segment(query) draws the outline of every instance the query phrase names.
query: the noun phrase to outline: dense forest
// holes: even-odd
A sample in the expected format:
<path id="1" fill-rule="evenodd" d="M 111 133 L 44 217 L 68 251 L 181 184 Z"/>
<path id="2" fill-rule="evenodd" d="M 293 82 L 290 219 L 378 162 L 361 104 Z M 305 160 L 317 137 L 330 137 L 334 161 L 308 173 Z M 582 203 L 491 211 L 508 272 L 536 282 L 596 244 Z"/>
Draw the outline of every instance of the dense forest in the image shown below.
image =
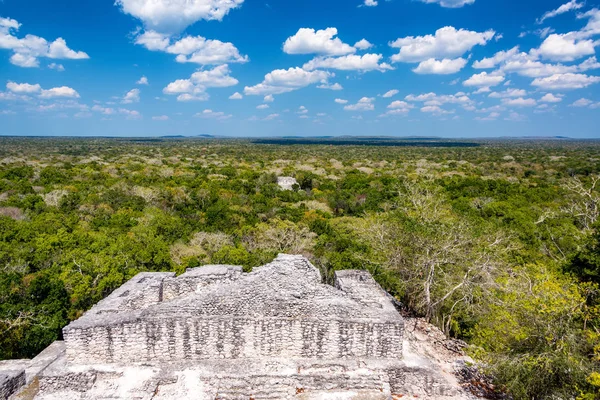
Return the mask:
<path id="1" fill-rule="evenodd" d="M 427 318 L 449 335 L 467 341 L 469 352 L 494 379 L 497 387 L 518 399 L 600 399 L 600 142 L 556 140 L 480 141 L 476 143 L 404 146 L 262 143 L 239 140 L 190 139 L 131 140 L 119 139 L 0 138 L 0 359 L 32 357 L 61 335 L 60 329 L 140 271 L 177 271 L 210 263 L 242 264 L 247 270 L 271 261 L 278 253 L 304 254 L 330 279 L 334 270 L 366 269 L 412 313 Z M 296 177 L 295 190 L 280 190 L 276 177 Z"/>

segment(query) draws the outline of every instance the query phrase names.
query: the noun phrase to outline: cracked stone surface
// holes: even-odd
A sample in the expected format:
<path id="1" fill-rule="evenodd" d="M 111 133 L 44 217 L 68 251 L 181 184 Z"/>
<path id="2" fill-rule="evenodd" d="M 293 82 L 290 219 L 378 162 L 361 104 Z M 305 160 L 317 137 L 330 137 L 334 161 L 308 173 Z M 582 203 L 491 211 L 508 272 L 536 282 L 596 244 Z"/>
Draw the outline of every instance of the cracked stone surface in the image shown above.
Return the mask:
<path id="1" fill-rule="evenodd" d="M 468 398 L 444 370 L 437 368 L 435 363 L 415 357 L 411 347 L 405 344 L 404 320 L 397 312 L 388 294 L 364 271 L 340 271 L 335 274 L 335 286 L 323 284 L 319 271 L 303 256 L 280 255 L 276 260 L 249 273 L 243 273 L 241 267 L 216 265 L 193 269 L 178 277 L 171 273 L 143 273 L 136 276 L 63 330 L 65 341 L 38 361 L 33 399 L 270 399 L 397 399 L 401 398 L 460 399 Z"/>

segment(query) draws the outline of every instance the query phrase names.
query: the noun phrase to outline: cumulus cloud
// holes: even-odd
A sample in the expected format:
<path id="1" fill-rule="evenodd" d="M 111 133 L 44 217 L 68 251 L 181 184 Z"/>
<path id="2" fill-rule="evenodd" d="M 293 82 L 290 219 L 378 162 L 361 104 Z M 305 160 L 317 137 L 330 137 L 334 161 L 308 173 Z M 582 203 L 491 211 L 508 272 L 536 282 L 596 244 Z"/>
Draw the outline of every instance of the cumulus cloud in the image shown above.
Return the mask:
<path id="1" fill-rule="evenodd" d="M 239 50 L 232 43 L 209 39 L 199 36 L 187 36 L 173 42 L 169 36 L 153 31 L 146 31 L 136 37 L 135 43 L 141 45 L 152 51 L 160 51 L 176 55 L 176 61 L 180 63 L 195 63 L 201 65 L 216 65 L 228 63 L 245 63 L 249 61 L 248 56 L 240 54 Z"/>
<path id="2" fill-rule="evenodd" d="M 9 60 L 12 64 L 26 68 L 32 68 L 39 67 L 39 58 L 62 59 L 89 59 L 89 56 L 84 52 L 70 49 L 63 38 L 58 38 L 52 42 L 38 36 L 29 34 L 22 38 L 18 38 L 16 34 L 22 25 L 15 20 L 7 18 L 0 18 L 0 49 L 4 49 L 14 51 Z"/>
<path id="3" fill-rule="evenodd" d="M 354 47 L 357 49 L 362 50 L 366 50 L 374 46 L 373 44 L 372 44 L 367 40 L 363 38 L 363 39 L 354 44 Z"/>
<path id="4" fill-rule="evenodd" d="M 399 92 L 398 90 L 394 89 L 392 90 L 391 90 L 382 95 L 383 98 L 390 98 L 398 94 Z"/>
<path id="5" fill-rule="evenodd" d="M 229 66 L 225 64 L 206 70 L 200 70 L 192 74 L 189 79 L 179 79 L 170 83 L 163 89 L 163 93 L 170 95 L 178 95 L 178 101 L 182 101 L 207 100 L 209 96 L 206 92 L 207 88 L 221 87 L 219 88 L 234 86 L 238 84 L 238 80 L 231 76 Z"/>
<path id="6" fill-rule="evenodd" d="M 54 63 L 50 63 L 48 66 L 49 69 L 55 70 L 59 72 L 61 72 L 65 71 L 65 67 L 61 64 Z"/>
<path id="7" fill-rule="evenodd" d="M 523 97 L 527 95 L 527 91 L 526 91 L 522 89 L 506 89 L 505 91 L 499 92 L 494 92 L 490 93 L 488 97 L 493 98 L 506 98 Z"/>
<path id="8" fill-rule="evenodd" d="M 343 42 L 336 37 L 338 32 L 336 28 L 331 27 L 326 29 L 316 31 L 310 28 L 301 28 L 295 35 L 288 38 L 283 46 L 284 52 L 288 54 L 316 54 L 326 56 L 340 56 L 350 54 L 356 52 L 355 48 Z"/>
<path id="9" fill-rule="evenodd" d="M 443 7 L 448 8 L 460 8 L 466 5 L 469 5 L 475 3 L 475 0 L 419 0 L 422 2 L 430 4 L 434 4 L 436 3 Z"/>
<path id="10" fill-rule="evenodd" d="M 343 110 L 350 111 L 356 111 L 360 112 L 367 111 L 373 111 L 375 108 L 373 103 L 375 100 L 375 98 L 362 97 L 356 104 L 346 105 Z"/>
<path id="11" fill-rule="evenodd" d="M 137 119 L 141 118 L 141 114 L 138 111 L 121 108 L 119 108 L 118 111 L 118 113 L 126 116 L 128 120 L 129 119 Z"/>
<path id="12" fill-rule="evenodd" d="M 517 98 L 506 98 L 502 100 L 502 103 L 507 106 L 527 107 L 531 107 L 537 105 L 537 103 L 535 99 L 529 98 L 524 98 L 521 97 Z"/>
<path id="13" fill-rule="evenodd" d="M 413 71 L 418 74 L 438 74 L 442 75 L 447 74 L 453 74 L 458 72 L 464 68 L 467 63 L 467 60 L 463 58 L 437 60 L 432 58 L 421 62 Z"/>
<path id="14" fill-rule="evenodd" d="M 231 114 L 227 114 L 223 112 L 216 112 L 210 109 L 205 109 L 203 112 L 195 114 L 196 117 L 213 119 L 222 120 L 230 119 L 232 116 Z"/>
<path id="15" fill-rule="evenodd" d="M 318 86 L 317 87 L 317 88 L 322 89 L 326 89 L 336 91 L 343 90 L 343 86 L 341 84 L 337 83 L 332 84 L 328 83 L 325 83 Z"/>
<path id="16" fill-rule="evenodd" d="M 516 46 L 509 50 L 497 52 L 494 56 L 489 58 L 485 58 L 479 61 L 473 62 L 473 68 L 478 69 L 489 69 L 494 68 L 498 65 L 506 61 L 511 59 L 519 53 L 519 46 Z"/>
<path id="17" fill-rule="evenodd" d="M 587 107 L 593 104 L 593 101 L 590 100 L 585 98 L 582 98 L 578 100 L 571 104 L 572 107 Z"/>
<path id="18" fill-rule="evenodd" d="M 38 93 L 42 90 L 39 84 L 33 84 L 24 83 L 18 84 L 14 82 L 9 81 L 6 86 L 8 90 L 14 93 L 21 94 L 27 94 Z"/>
<path id="19" fill-rule="evenodd" d="M 115 5 L 119 6 L 122 12 L 130 15 L 142 21 L 146 28 L 160 32 L 167 33 L 179 33 L 189 26 L 200 20 L 216 20 L 221 21 L 231 10 L 241 6 L 244 0 L 116 0 Z"/>
<path id="20" fill-rule="evenodd" d="M 236 92 L 230 96 L 229 99 L 232 100 L 239 100 L 243 99 L 243 95 L 238 92 Z"/>
<path id="21" fill-rule="evenodd" d="M 564 74 L 556 74 L 548 77 L 540 78 L 536 78 L 532 83 L 533 86 L 548 90 L 557 90 L 580 89 L 585 88 L 593 84 L 600 82 L 600 77 L 590 76 L 583 74 L 566 73 Z"/>
<path id="22" fill-rule="evenodd" d="M 266 103 L 270 103 L 275 101 L 273 100 L 275 100 L 273 95 L 268 95 L 266 96 L 265 96 L 263 100 Z"/>
<path id="23" fill-rule="evenodd" d="M 595 44 L 593 40 L 587 39 L 580 40 L 574 34 L 570 33 L 568 34 L 552 34 L 546 38 L 538 50 L 539 54 L 544 58 L 557 61 L 573 61 L 586 56 L 595 54 Z"/>
<path id="24" fill-rule="evenodd" d="M 262 104 L 258 106 L 255 108 L 261 110 L 268 109 L 271 107 L 267 104 Z"/>
<path id="25" fill-rule="evenodd" d="M 392 56 L 391 58 L 393 62 L 421 62 L 432 58 L 437 59 L 453 59 L 461 56 L 477 45 L 484 45 L 495 36 L 495 31 L 491 30 L 484 32 L 469 31 L 464 29 L 457 29 L 451 26 L 447 26 L 437 30 L 435 35 L 428 35 L 415 37 L 411 36 L 397 39 L 389 44 L 391 47 L 400 49 L 399 53 Z"/>
<path id="26" fill-rule="evenodd" d="M 555 17 L 562 14 L 582 8 L 585 4 L 584 2 L 578 3 L 577 0 L 570 0 L 569 2 L 562 5 L 558 8 L 554 10 L 546 12 L 543 16 L 536 21 L 539 24 L 543 23 L 547 19 Z"/>
<path id="27" fill-rule="evenodd" d="M 348 100 L 336 98 L 334 101 L 336 102 L 334 103 L 341 104 L 347 104 L 348 102 Z"/>
<path id="28" fill-rule="evenodd" d="M 378 5 L 378 1 L 376 0 L 364 0 L 364 4 L 363 2 L 362 6 L 370 7 L 374 7 Z"/>
<path id="29" fill-rule="evenodd" d="M 77 91 L 71 88 L 66 86 L 57 87 L 47 90 L 41 90 L 40 98 L 48 99 L 51 98 L 79 98 L 80 96 Z"/>
<path id="30" fill-rule="evenodd" d="M 546 93 L 540 100 L 540 102 L 551 103 L 558 103 L 562 101 L 563 99 L 561 95 L 555 95 L 551 93 Z"/>
<path id="31" fill-rule="evenodd" d="M 335 76 L 334 74 L 324 71 L 317 70 L 313 71 L 309 71 L 296 67 L 285 70 L 281 69 L 272 71 L 266 75 L 262 83 L 252 86 L 245 87 L 244 91 L 246 95 L 272 95 L 290 92 L 317 83 L 326 83 L 328 79 Z"/>
<path id="32" fill-rule="evenodd" d="M 149 85 L 149 82 L 146 76 L 142 76 L 136 83 L 139 85 Z"/>
<path id="33" fill-rule="evenodd" d="M 334 69 L 348 71 L 352 70 L 365 71 L 374 71 L 372 70 L 384 71 L 394 69 L 388 64 L 379 62 L 384 57 L 380 54 L 372 54 L 356 55 L 353 54 L 339 57 L 318 57 L 303 65 L 303 69 L 312 70 L 319 68 L 326 69 Z"/>
<path id="34" fill-rule="evenodd" d="M 133 89 L 127 93 L 124 97 L 122 101 L 122 104 L 127 104 L 136 103 L 140 101 L 140 90 L 138 89 Z"/>
<path id="35" fill-rule="evenodd" d="M 491 75 L 486 72 L 481 72 L 483 73 L 473 75 L 468 79 L 463 82 L 463 85 L 466 86 L 485 87 L 487 88 L 499 85 L 501 83 L 505 80 L 505 77 L 502 75 L 492 73 Z"/>

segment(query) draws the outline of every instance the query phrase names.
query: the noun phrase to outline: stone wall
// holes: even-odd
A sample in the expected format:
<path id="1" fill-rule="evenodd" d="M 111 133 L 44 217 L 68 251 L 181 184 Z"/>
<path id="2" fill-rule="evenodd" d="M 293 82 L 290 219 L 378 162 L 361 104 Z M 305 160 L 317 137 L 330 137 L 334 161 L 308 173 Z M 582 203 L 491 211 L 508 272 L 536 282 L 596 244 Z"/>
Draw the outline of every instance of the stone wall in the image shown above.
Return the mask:
<path id="1" fill-rule="evenodd" d="M 275 357 L 333 359 L 342 358 L 402 358 L 403 325 L 389 322 L 378 323 L 374 322 L 269 318 L 261 319 L 227 318 L 209 318 L 189 319 L 146 320 L 109 327 L 98 327 L 65 331 L 65 339 L 68 343 L 67 353 L 70 361 L 75 363 L 104 362 L 114 363 L 167 362 L 183 360 L 228 359 Z"/>

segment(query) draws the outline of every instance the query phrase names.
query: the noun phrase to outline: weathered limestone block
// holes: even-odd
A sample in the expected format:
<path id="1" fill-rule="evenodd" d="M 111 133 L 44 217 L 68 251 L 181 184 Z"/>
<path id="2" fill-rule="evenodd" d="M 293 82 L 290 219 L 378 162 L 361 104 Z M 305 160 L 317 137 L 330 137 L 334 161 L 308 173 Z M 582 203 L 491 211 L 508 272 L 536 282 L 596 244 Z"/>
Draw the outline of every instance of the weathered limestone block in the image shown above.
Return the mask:
<path id="1" fill-rule="evenodd" d="M 239 267 L 211 266 L 191 270 L 179 277 L 167 274 L 141 274 L 137 276 L 64 330 L 68 359 L 74 363 L 154 363 L 219 359 L 257 359 L 275 357 L 331 359 L 362 358 L 401 359 L 404 322 L 384 293 L 367 272 L 337 274 L 338 288 L 323 284 L 319 271 L 303 257 L 281 255 L 272 263 L 244 275 Z"/>
<path id="2" fill-rule="evenodd" d="M 174 299 L 183 295 L 197 292 L 209 285 L 216 283 L 224 285 L 229 282 L 238 280 L 242 275 L 244 269 L 240 266 L 212 265 L 200 268 L 190 269 L 184 274 L 178 277 L 166 278 L 163 282 L 163 301 Z"/>
<path id="3" fill-rule="evenodd" d="M 26 381 L 25 369 L 28 364 L 28 360 L 9 360 L 7 361 L 0 361 L 0 399 L 7 399 L 24 385 Z"/>

